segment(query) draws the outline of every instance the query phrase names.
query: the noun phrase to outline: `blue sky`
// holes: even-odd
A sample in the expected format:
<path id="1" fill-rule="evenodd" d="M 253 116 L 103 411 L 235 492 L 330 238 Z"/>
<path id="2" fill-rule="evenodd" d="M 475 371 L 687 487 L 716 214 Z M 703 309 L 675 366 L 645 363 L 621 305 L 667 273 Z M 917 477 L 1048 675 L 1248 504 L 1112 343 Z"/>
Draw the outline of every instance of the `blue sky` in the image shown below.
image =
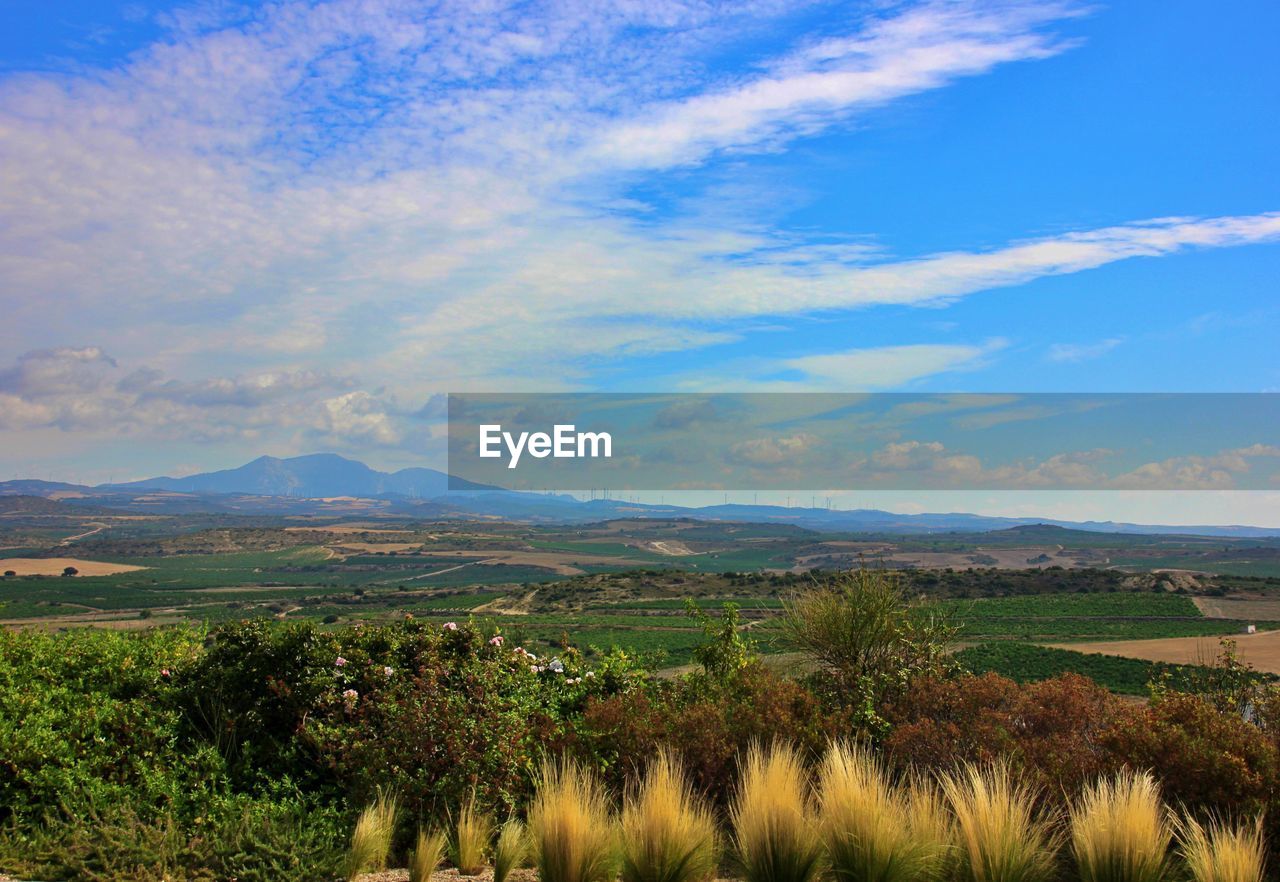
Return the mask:
<path id="1" fill-rule="evenodd" d="M 335 450 L 387 468 L 443 461 L 438 394 L 452 390 L 1280 391 L 1274 339 L 1280 326 L 1280 113 L 1280 7 L 1270 2 L 1060 2 L 432 3 L 401 0 L 261 3 L 65 2 L 0 6 L 0 294 L 9 319 L 0 325 L 0 471 L 94 481 L 233 465 L 253 456 Z M 1223 506 L 1222 517 L 1276 511 L 1276 497 L 1255 496 Z"/>

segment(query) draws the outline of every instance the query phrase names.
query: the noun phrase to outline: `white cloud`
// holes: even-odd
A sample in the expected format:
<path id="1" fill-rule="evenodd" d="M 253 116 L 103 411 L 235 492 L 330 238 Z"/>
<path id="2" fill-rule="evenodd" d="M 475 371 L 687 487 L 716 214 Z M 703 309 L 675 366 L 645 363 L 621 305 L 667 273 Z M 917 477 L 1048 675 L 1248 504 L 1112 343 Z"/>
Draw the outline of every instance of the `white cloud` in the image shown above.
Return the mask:
<path id="1" fill-rule="evenodd" d="M 1006 345 L 1006 341 L 995 339 L 980 346 L 966 345 L 920 344 L 858 349 L 835 353 L 805 356 L 782 361 L 781 366 L 804 373 L 805 379 L 795 384 L 799 388 L 832 388 L 844 391 L 855 391 L 898 387 L 920 378 L 956 370 L 971 369 Z"/>
<path id="2" fill-rule="evenodd" d="M 1051 345 L 1046 356 L 1049 361 L 1058 362 L 1077 362 L 1098 358 L 1110 352 L 1125 342 L 1125 337 L 1112 337 L 1092 343 L 1059 343 Z"/>

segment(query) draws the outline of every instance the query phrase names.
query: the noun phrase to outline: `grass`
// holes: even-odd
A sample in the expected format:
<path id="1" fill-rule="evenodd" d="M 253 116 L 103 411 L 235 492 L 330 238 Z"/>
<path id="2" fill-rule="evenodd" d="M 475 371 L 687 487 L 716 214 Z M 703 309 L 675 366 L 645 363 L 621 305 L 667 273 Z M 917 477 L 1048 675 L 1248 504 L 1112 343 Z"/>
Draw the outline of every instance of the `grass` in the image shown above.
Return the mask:
<path id="1" fill-rule="evenodd" d="M 1167 871 L 1172 829 L 1168 813 L 1161 801 L 1159 785 L 1149 773 L 1122 772 L 1113 777 L 1103 778 L 1086 787 L 1072 809 L 1070 820 L 1071 844 L 1080 882 L 1161 882 Z"/>
<path id="2" fill-rule="evenodd" d="M 493 833 L 493 822 L 491 816 L 476 810 L 474 797 L 460 809 L 449 845 L 449 857 L 461 876 L 475 876 L 484 868 L 486 855 Z"/>
<path id="3" fill-rule="evenodd" d="M 542 882 L 610 882 L 616 871 L 616 833 L 605 790 L 593 772 L 569 759 L 556 763 L 544 761 L 538 786 L 528 812 L 528 822 L 534 857 Z"/>
<path id="4" fill-rule="evenodd" d="M 507 820 L 499 830 L 494 850 L 493 873 L 493 882 L 505 882 L 512 870 L 522 865 L 528 857 L 529 843 L 525 825 L 518 819 L 513 817 Z"/>
<path id="5" fill-rule="evenodd" d="M 1057 841 L 1048 822 L 1035 816 L 1033 807 L 1036 795 L 1033 789 L 1018 781 L 1007 763 L 999 762 L 988 766 L 969 765 L 940 777 L 940 786 L 955 818 L 956 854 L 953 877 L 959 882 L 1049 882 L 1055 874 Z"/>
<path id="6" fill-rule="evenodd" d="M 1265 876 L 1265 845 L 1260 818 L 1251 824 L 1242 823 L 1230 824 L 1218 820 L 1203 824 L 1191 818 L 1185 818 L 1178 824 L 1181 851 L 1193 882 L 1262 882 Z"/>
<path id="7" fill-rule="evenodd" d="M 409 882 L 428 882 L 440 864 L 447 846 L 447 836 L 441 831 L 428 832 L 419 830 L 415 846 L 409 858 Z"/>
<path id="8" fill-rule="evenodd" d="M 811 805 L 808 778 L 800 758 L 794 748 L 781 742 L 767 747 L 756 745 L 750 748 L 743 760 L 739 788 L 730 809 L 736 851 L 746 882 L 813 882 L 821 872 L 821 842 Z"/>
<path id="9" fill-rule="evenodd" d="M 380 796 L 360 813 L 353 831 L 344 866 L 345 875 L 348 881 L 363 873 L 380 871 L 386 868 L 389 856 L 397 818 L 398 806 L 395 798 L 384 794 Z"/>
<path id="10" fill-rule="evenodd" d="M 715 818 L 705 802 L 694 794 L 673 754 L 665 749 L 660 751 L 649 767 L 639 787 L 627 797 L 621 817 L 621 882 L 703 882 L 714 874 L 717 865 L 718 847 Z"/>
<path id="11" fill-rule="evenodd" d="M 938 878 L 949 847 L 950 825 L 933 789 L 920 784 L 907 791 L 895 790 L 885 769 L 868 749 L 862 746 L 836 743 L 829 747 L 820 770 L 819 824 L 830 867 L 830 876 L 838 882 L 917 882 Z"/>

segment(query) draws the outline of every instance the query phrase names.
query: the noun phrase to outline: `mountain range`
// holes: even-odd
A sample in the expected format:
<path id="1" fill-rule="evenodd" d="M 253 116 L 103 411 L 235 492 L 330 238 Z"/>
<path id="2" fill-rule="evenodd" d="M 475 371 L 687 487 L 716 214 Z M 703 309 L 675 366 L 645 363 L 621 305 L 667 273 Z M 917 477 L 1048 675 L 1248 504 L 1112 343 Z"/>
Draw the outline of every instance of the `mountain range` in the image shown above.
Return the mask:
<path id="1" fill-rule="evenodd" d="M 263 456 L 237 468 L 173 478 L 165 476 L 119 484 L 90 486 L 25 479 L 0 482 L 0 496 L 44 497 L 75 506 L 177 513 L 199 512 L 244 514 L 383 515 L 432 519 L 490 517 L 541 522 L 580 523 L 622 518 L 690 518 L 785 524 L 823 531 L 898 534 L 992 531 L 1041 524 L 1097 532 L 1141 534 L 1175 534 L 1243 538 L 1280 536 L 1280 529 L 1237 525 L 1160 526 L 1099 521 L 1076 522 L 1053 519 L 996 517 L 962 513 L 899 514 L 875 509 L 848 510 L 733 504 L 693 507 L 600 500 L 582 501 L 568 495 L 518 492 L 454 479 L 461 489 L 449 489 L 449 475 L 431 468 L 409 468 L 387 473 L 338 455 L 325 453 L 286 458 Z"/>

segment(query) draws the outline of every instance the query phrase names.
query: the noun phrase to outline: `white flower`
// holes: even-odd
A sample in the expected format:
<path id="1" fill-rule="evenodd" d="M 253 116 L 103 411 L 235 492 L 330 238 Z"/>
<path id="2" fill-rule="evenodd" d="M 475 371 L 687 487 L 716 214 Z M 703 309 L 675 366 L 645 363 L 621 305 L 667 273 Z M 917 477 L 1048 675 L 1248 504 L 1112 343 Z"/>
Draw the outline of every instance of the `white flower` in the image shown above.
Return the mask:
<path id="1" fill-rule="evenodd" d="M 388 678 L 392 676 L 394 672 L 393 668 L 389 666 L 385 666 L 383 669 L 384 676 L 388 677 Z"/>
<path id="2" fill-rule="evenodd" d="M 443 625 L 443 629 L 449 631 L 455 631 L 458 629 L 458 625 L 454 622 L 448 622 Z"/>
<path id="3" fill-rule="evenodd" d="M 551 670 L 556 673 L 564 673 L 564 665 L 558 658 L 552 660 L 549 665 Z"/>
<path id="4" fill-rule="evenodd" d="M 584 676 L 589 679 L 594 678 L 595 675 L 593 671 L 588 671 Z"/>

